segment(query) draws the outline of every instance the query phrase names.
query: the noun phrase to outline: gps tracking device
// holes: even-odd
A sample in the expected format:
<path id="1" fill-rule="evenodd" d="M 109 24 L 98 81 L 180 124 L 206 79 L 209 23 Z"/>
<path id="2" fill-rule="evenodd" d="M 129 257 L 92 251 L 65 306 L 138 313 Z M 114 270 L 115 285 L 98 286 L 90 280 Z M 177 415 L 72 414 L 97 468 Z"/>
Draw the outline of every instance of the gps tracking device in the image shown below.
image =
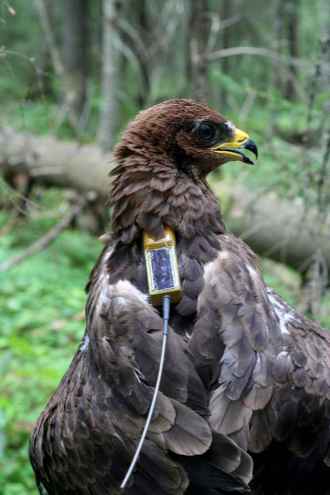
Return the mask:
<path id="1" fill-rule="evenodd" d="M 179 302 L 182 292 L 180 282 L 178 266 L 175 248 L 176 244 L 175 233 L 168 227 L 164 227 L 164 237 L 156 239 L 144 232 L 144 246 L 149 295 L 153 304 L 158 305 L 162 304 L 163 312 L 163 324 L 161 352 L 158 372 L 151 403 L 142 433 L 138 443 L 132 460 L 120 486 L 121 490 L 125 490 L 128 482 L 134 470 L 144 443 L 154 412 L 164 367 L 165 355 L 168 333 L 168 328 L 170 313 L 170 302 Z"/>
<path id="2" fill-rule="evenodd" d="M 151 300 L 154 305 L 160 305 L 164 296 L 169 294 L 172 302 L 176 303 L 180 300 L 182 291 L 180 282 L 177 258 L 175 249 L 176 245 L 175 233 L 168 227 L 164 227 L 164 237 L 156 240 L 144 231 L 144 247 L 148 285 L 148 289 Z"/>

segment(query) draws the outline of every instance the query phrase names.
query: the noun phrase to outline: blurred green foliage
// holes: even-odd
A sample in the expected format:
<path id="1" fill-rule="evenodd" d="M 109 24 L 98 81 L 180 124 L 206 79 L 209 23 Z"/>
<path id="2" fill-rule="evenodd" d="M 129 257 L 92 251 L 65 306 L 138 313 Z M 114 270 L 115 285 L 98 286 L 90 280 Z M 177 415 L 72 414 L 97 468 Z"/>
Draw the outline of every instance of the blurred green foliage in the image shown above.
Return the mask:
<path id="1" fill-rule="evenodd" d="M 84 309 L 85 297 L 84 288 L 91 268 L 101 248 L 100 243 L 86 233 L 75 231 L 66 231 L 47 250 L 28 260 L 0 277 L 0 456 L 0 495 L 31 495 L 36 492 L 32 471 L 27 458 L 27 443 L 33 423 L 66 370 L 82 335 L 84 326 Z M 49 215 L 46 219 L 42 216 L 22 223 L 0 240 L 0 260 L 5 259 L 20 251 L 54 223 L 58 219 Z M 0 228 L 8 221 L 8 214 L 0 213 Z M 54 195 L 52 191 L 44 201 L 50 200 L 50 206 Z M 61 215 L 61 209 L 57 210 L 57 217 Z"/>

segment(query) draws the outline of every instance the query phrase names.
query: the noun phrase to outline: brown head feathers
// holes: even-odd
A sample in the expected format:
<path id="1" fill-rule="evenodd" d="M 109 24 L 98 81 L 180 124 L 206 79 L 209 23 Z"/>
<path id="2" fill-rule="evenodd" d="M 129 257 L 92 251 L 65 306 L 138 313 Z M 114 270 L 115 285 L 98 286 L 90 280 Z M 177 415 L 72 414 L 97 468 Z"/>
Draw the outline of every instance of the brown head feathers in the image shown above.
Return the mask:
<path id="1" fill-rule="evenodd" d="M 135 240 L 142 229 L 154 235 L 161 235 L 163 226 L 168 225 L 185 238 L 190 238 L 198 233 L 206 236 L 223 232 L 224 228 L 216 199 L 206 183 L 205 177 L 207 173 L 226 161 L 213 152 L 212 147 L 221 139 L 226 140 L 232 131 L 225 118 L 206 106 L 189 100 L 175 99 L 161 103 L 141 112 L 137 116 L 128 126 L 114 152 L 116 166 L 112 173 L 114 177 L 111 198 L 111 203 L 113 208 L 112 225 L 114 235 L 124 243 L 129 243 Z"/>

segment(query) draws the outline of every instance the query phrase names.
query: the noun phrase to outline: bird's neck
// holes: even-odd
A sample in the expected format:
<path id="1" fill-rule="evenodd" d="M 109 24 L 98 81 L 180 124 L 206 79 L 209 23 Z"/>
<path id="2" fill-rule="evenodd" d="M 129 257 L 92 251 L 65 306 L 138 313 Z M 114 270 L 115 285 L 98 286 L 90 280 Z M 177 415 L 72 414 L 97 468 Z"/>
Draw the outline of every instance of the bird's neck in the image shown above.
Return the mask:
<path id="1" fill-rule="evenodd" d="M 194 238 L 201 236 L 205 239 L 214 238 L 225 231 L 218 202 L 205 180 L 167 166 L 161 163 L 157 166 L 153 165 L 144 166 L 138 163 L 134 167 L 129 165 L 122 167 L 119 174 L 114 178 L 111 198 L 112 210 L 112 229 L 113 239 L 123 244 L 131 244 L 141 237 L 141 232 L 145 231 L 157 237 L 162 235 L 164 225 L 171 227 L 179 238 L 192 242 Z"/>
<path id="2" fill-rule="evenodd" d="M 152 167 L 152 174 L 149 165 L 147 174 L 142 164 L 132 169 L 122 168 L 113 181 L 112 201 L 112 251 L 108 262 L 112 283 L 121 280 L 127 280 L 144 293 L 148 292 L 142 237 L 143 231 L 155 236 L 162 236 L 164 225 L 172 228 L 176 236 L 176 249 L 183 292 L 183 297 L 174 314 L 178 321 L 174 326 L 177 330 L 182 327 L 186 331 L 193 320 L 187 323 L 186 318 L 195 314 L 199 294 L 203 286 L 204 265 L 215 259 L 221 248 L 221 235 L 225 230 L 217 200 L 205 181 L 186 173 L 166 166 Z"/>

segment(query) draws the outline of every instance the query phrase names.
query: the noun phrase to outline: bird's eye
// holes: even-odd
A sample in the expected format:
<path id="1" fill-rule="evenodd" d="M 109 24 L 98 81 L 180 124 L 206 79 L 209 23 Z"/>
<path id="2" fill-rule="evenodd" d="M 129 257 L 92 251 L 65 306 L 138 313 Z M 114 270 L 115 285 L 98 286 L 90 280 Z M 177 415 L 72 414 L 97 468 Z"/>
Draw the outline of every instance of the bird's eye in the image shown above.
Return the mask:
<path id="1" fill-rule="evenodd" d="M 203 144 L 212 144 L 215 140 L 217 136 L 217 127 L 213 124 L 209 122 L 201 122 L 196 129 L 198 137 Z"/>

